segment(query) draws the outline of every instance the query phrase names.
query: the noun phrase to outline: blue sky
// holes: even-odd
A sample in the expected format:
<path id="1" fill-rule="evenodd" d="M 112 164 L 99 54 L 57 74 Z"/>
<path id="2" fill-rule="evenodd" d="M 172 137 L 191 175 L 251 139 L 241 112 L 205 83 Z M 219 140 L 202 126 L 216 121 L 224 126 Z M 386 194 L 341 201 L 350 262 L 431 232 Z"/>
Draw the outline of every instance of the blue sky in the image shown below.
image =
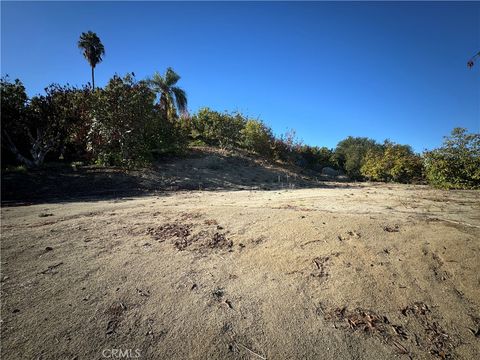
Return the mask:
<path id="1" fill-rule="evenodd" d="M 480 61 L 471 71 L 465 66 L 468 59 L 480 49 L 480 3 L 389 2 L 385 3 L 306 2 L 302 3 L 272 2 L 175 2 L 171 3 L 153 2 L 134 3 L 126 2 L 66 2 L 30 3 L 1 1 L 1 72 L 22 80 L 31 95 L 42 92 L 44 87 L 52 82 L 82 85 L 90 80 L 90 70 L 76 45 L 80 32 L 91 30 L 99 35 L 106 47 L 106 56 L 96 70 L 96 85 L 103 86 L 114 73 L 123 74 L 133 71 L 139 79 L 172 66 L 182 77 L 179 83 L 187 92 L 191 112 L 205 106 L 218 110 L 238 110 L 263 120 L 278 134 L 292 127 L 304 142 L 313 145 L 332 147 L 349 135 L 370 137 L 382 142 L 386 138 L 411 145 L 417 151 L 438 146 L 453 127 L 460 126 L 480 133 Z"/>

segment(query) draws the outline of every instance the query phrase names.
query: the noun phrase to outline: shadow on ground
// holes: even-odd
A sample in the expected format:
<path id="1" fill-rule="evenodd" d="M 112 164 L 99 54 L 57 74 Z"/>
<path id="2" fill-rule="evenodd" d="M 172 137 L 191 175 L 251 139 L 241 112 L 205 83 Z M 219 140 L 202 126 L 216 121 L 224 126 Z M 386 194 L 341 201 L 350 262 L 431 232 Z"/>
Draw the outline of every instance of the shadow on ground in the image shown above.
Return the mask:
<path id="1" fill-rule="evenodd" d="M 111 167 L 86 166 L 77 168 L 66 166 L 59 166 L 27 172 L 2 172 L 2 205 L 7 206 L 35 203 L 71 201 L 94 201 L 122 197 L 139 196 L 147 194 L 166 194 L 170 192 L 186 190 L 270 190 L 324 187 L 349 187 L 347 183 L 332 182 L 315 172 L 308 172 L 296 167 L 269 163 L 245 153 L 221 151 L 216 149 L 202 148 L 192 150 L 187 156 L 164 159 L 148 168 L 137 170 L 128 170 Z"/>

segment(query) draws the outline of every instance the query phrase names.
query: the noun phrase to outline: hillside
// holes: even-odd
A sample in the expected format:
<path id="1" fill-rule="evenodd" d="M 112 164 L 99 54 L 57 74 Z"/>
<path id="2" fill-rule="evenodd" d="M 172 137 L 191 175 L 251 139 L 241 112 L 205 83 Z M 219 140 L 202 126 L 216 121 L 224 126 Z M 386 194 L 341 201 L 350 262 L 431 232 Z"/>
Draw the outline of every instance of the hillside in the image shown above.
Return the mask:
<path id="1" fill-rule="evenodd" d="M 187 154 L 181 157 L 169 157 L 157 162 L 146 168 L 135 170 L 126 170 L 114 167 L 50 165 L 43 169 L 29 172 L 2 172 L 2 200 L 4 204 L 19 202 L 37 202 L 137 195 L 167 191 L 196 190 L 226 190 L 303 188 L 325 186 L 321 181 L 327 179 L 316 172 L 304 170 L 298 167 L 277 162 L 269 162 L 262 158 L 240 150 L 230 151 L 206 147 L 197 147 L 189 150 Z"/>

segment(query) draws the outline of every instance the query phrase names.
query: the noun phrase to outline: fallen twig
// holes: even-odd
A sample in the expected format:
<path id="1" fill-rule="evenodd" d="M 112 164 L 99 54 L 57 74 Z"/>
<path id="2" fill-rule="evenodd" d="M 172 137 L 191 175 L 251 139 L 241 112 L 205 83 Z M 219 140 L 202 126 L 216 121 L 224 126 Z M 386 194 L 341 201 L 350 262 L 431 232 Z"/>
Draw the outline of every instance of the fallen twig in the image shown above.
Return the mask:
<path id="1" fill-rule="evenodd" d="M 240 343 L 236 342 L 237 345 L 239 345 L 248 351 L 252 354 L 256 356 L 261 359 L 266 360 L 267 358 L 255 352 L 244 345 Z"/>
<path id="2" fill-rule="evenodd" d="M 445 219 L 436 218 L 436 220 L 448 222 L 460 225 L 462 225 L 471 227 L 480 228 L 480 226 L 463 222 L 453 220 Z"/>

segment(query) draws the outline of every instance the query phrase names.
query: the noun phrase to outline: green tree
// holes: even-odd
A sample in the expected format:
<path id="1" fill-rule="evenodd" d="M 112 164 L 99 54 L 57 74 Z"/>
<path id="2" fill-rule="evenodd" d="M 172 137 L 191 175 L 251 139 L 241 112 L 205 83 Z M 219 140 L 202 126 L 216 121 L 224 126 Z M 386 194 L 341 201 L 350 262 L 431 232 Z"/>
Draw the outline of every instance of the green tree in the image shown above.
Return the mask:
<path id="1" fill-rule="evenodd" d="M 324 167 L 331 167 L 335 165 L 331 163 L 331 158 L 333 154 L 333 151 L 325 147 L 310 146 L 308 145 L 302 145 L 297 150 L 299 155 L 304 161 L 305 167 L 319 171 Z"/>
<path id="2" fill-rule="evenodd" d="M 102 61 L 105 54 L 105 50 L 103 45 L 100 39 L 97 34 L 91 31 L 82 33 L 78 42 L 78 48 L 82 50 L 83 55 L 90 65 L 91 66 L 92 88 L 95 89 L 94 70 L 97 64 L 98 64 Z"/>
<path id="3" fill-rule="evenodd" d="M 285 133 L 280 135 L 280 137 L 276 137 L 274 141 L 274 150 L 275 158 L 282 161 L 293 163 L 297 160 L 298 151 L 302 146 L 302 141 L 297 138 L 295 129 L 288 129 Z"/>
<path id="4" fill-rule="evenodd" d="M 361 174 L 366 178 L 377 181 L 390 181 L 406 183 L 421 179 L 423 166 L 421 157 L 414 153 L 410 146 L 397 144 L 391 142 L 386 140 L 381 148 L 373 148 L 368 150 L 363 162 L 361 169 Z"/>
<path id="5" fill-rule="evenodd" d="M 373 150 L 381 148 L 381 145 L 372 139 L 361 137 L 353 137 L 349 136 L 349 137 L 339 142 L 335 150 L 333 159 L 336 165 L 343 169 L 350 178 L 358 180 L 362 178 L 361 169 L 366 155 L 369 150 Z"/>
<path id="6" fill-rule="evenodd" d="M 149 138 L 151 134 L 147 130 L 151 128 L 150 124 L 154 121 L 155 109 L 155 94 L 150 88 L 146 81 L 136 81 L 131 73 L 124 77 L 114 76 L 104 89 L 98 89 L 95 94 L 95 101 L 92 124 L 88 135 L 89 149 L 98 163 L 114 165 L 136 165 L 150 160 L 150 149 L 151 143 Z"/>
<path id="7" fill-rule="evenodd" d="M 28 99 L 25 88 L 22 82 L 17 78 L 13 83 L 6 77 L 2 77 L 0 84 L 1 94 L 1 130 L 2 147 L 6 148 L 14 156 L 15 160 L 32 168 L 33 163 L 30 159 L 26 158 L 22 153 L 28 142 L 25 135 L 25 126 L 27 110 L 27 105 Z M 2 166 L 7 160 L 7 152 L 2 151 Z"/>
<path id="8" fill-rule="evenodd" d="M 244 127 L 241 131 L 242 137 L 242 146 L 247 149 L 255 152 L 263 156 L 268 157 L 272 156 L 273 139 L 274 139 L 271 129 L 262 122 L 257 120 L 247 120 Z"/>
<path id="9" fill-rule="evenodd" d="M 185 91 L 176 85 L 180 78 L 180 77 L 170 66 L 162 77 L 157 71 L 149 82 L 153 90 L 160 96 L 159 101 L 159 105 L 167 119 L 172 119 L 177 117 L 177 110 L 182 114 L 187 113 L 187 97 Z"/>
<path id="10" fill-rule="evenodd" d="M 446 137 L 442 147 L 425 153 L 425 168 L 427 180 L 434 186 L 442 188 L 457 188 L 461 189 L 470 188 L 480 188 L 480 133 L 468 133 L 466 129 L 462 128 L 454 128 L 450 136 Z"/>
<path id="11" fill-rule="evenodd" d="M 7 79 L 2 79 L 1 85 L 2 105 L 2 144 L 8 148 L 15 156 L 18 161 L 30 168 L 42 166 L 47 154 L 57 151 L 63 146 L 69 137 L 72 129 L 82 120 L 74 100 L 78 90 L 69 86 L 51 85 L 45 88 L 45 95 L 38 95 L 28 100 L 22 83 L 18 80 L 11 84 Z"/>
<path id="12" fill-rule="evenodd" d="M 240 147 L 242 142 L 242 131 L 244 128 L 247 120 L 242 114 L 238 113 L 231 114 L 227 113 L 222 113 L 206 108 L 201 108 L 192 118 L 192 136 L 195 140 L 199 140 L 208 145 L 215 146 L 219 146 L 223 148 L 229 148 Z"/>

